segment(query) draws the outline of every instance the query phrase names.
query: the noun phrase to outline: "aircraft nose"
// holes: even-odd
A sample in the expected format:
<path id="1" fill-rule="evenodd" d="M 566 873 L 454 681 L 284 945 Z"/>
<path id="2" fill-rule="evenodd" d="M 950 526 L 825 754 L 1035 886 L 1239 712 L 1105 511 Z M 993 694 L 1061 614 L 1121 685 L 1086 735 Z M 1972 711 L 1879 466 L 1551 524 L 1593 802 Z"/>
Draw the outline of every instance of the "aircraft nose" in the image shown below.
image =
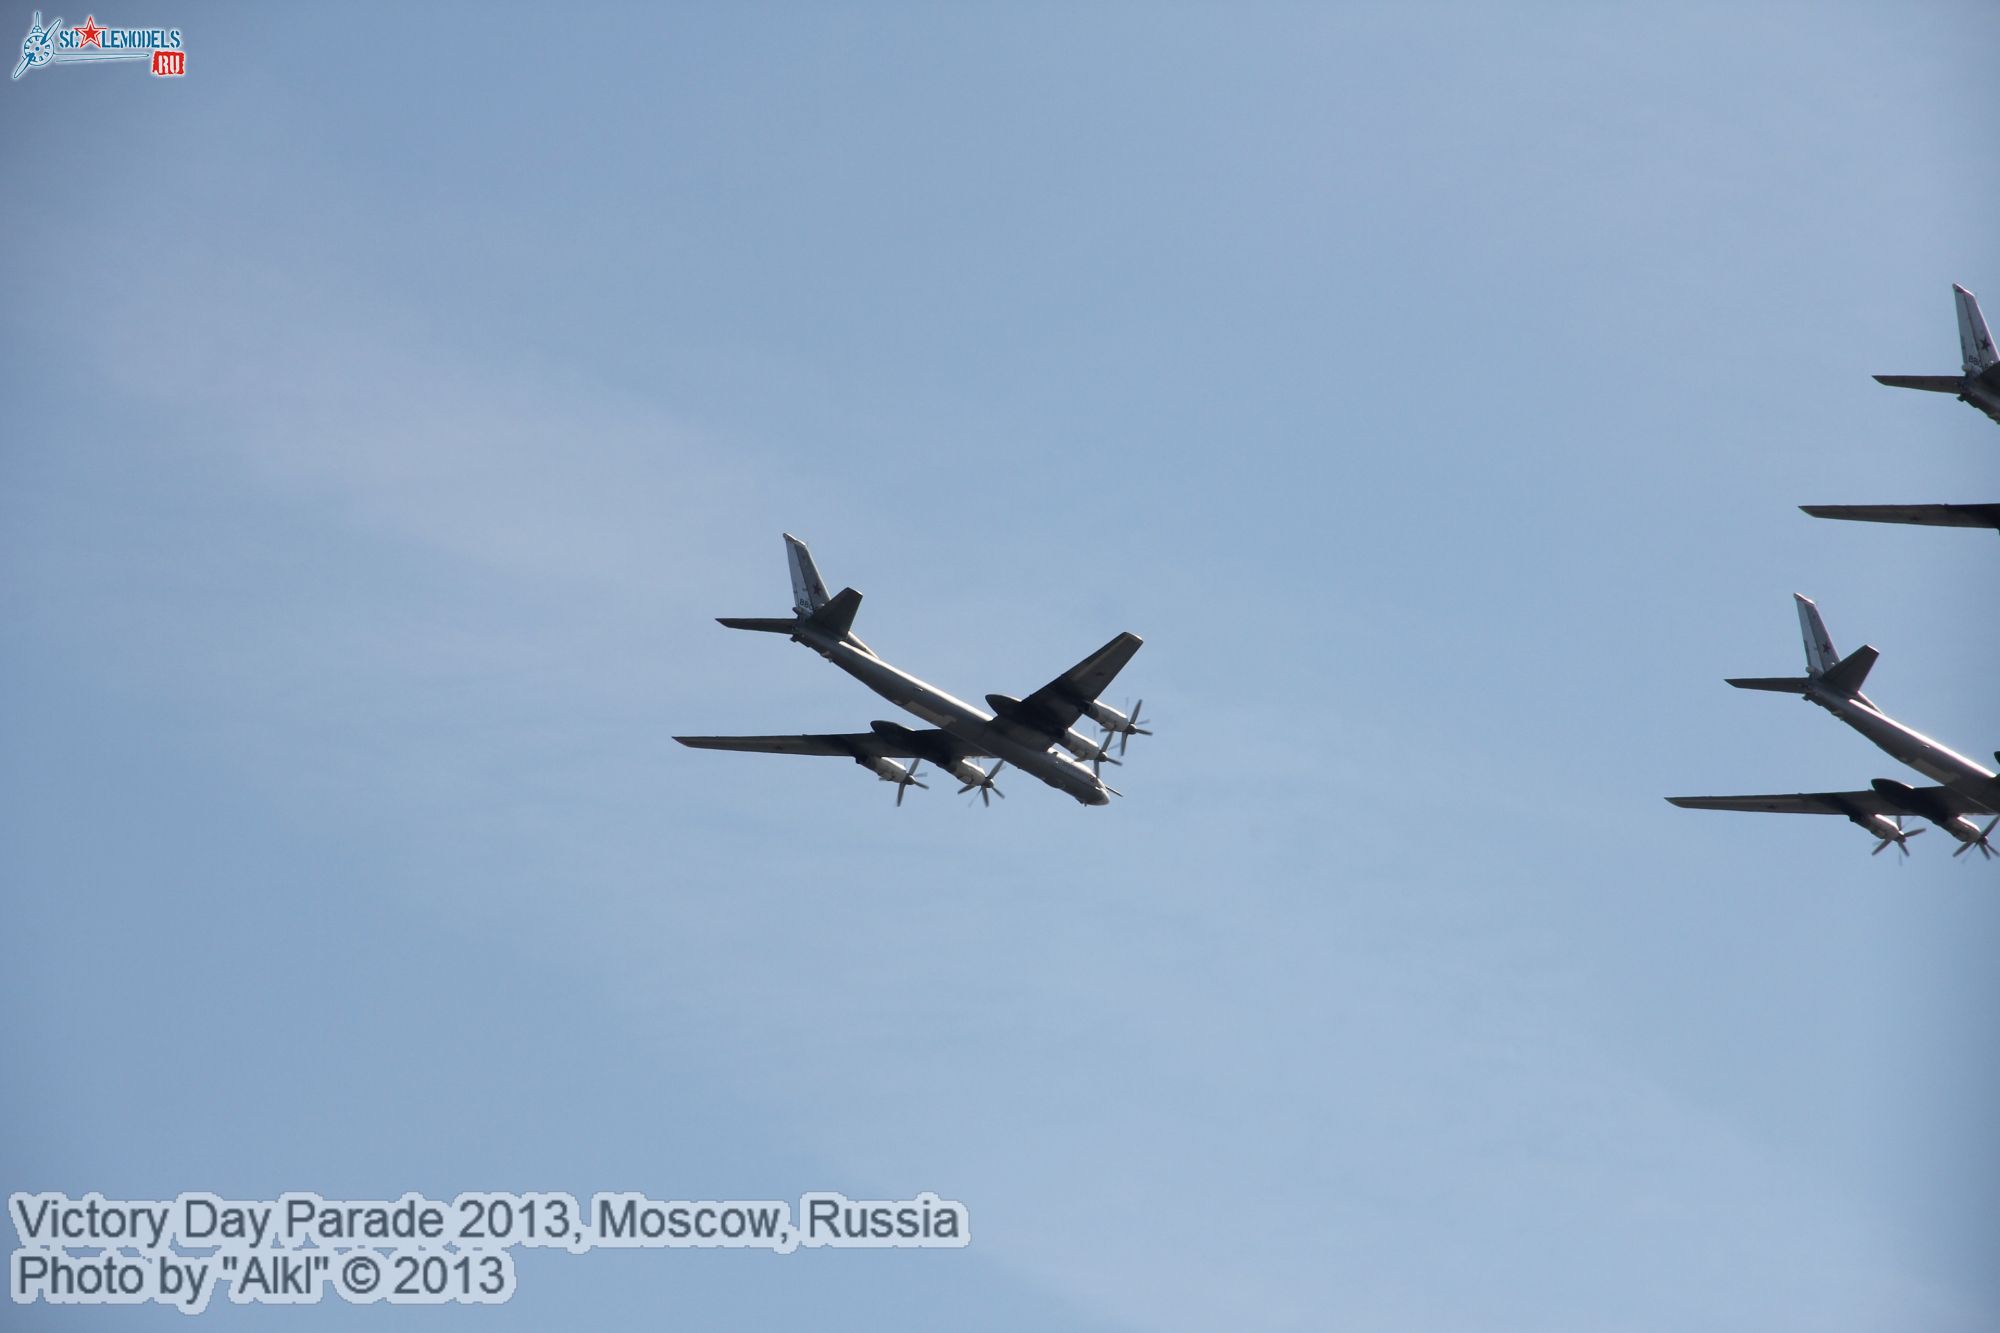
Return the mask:
<path id="1" fill-rule="evenodd" d="M 1085 804 L 1093 806 L 1109 805 L 1110 797 L 1108 792 L 1100 786 L 1088 792 L 1082 799 Z"/>

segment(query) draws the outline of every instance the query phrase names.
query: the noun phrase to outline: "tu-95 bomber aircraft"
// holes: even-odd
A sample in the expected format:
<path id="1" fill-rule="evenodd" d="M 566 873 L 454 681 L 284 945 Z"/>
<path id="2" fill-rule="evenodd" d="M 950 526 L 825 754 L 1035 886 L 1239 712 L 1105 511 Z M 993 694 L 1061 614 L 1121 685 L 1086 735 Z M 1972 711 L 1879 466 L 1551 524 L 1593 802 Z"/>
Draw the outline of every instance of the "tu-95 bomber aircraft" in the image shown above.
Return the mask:
<path id="1" fill-rule="evenodd" d="M 862 595 L 850 587 L 829 598 L 806 545 L 788 533 L 784 535 L 794 595 L 794 614 L 786 618 L 717 617 L 728 628 L 781 634 L 812 649 L 886 699 L 932 725 L 916 730 L 891 721 L 875 721 L 866 733 L 753 736 L 677 736 L 676 741 L 693 748 L 846 757 L 895 785 L 898 807 L 909 786 L 926 787 L 915 775 L 925 760 L 962 782 L 961 794 L 977 791 L 985 804 L 1000 794 L 993 780 L 1007 762 L 1086 805 L 1105 805 L 1116 792 L 1100 777 L 1101 765 L 1121 762 L 1108 748 L 1115 735 L 1121 756 L 1131 736 L 1152 734 L 1140 724 L 1143 701 L 1128 714 L 1100 703 L 1098 697 L 1142 645 L 1140 637 L 1124 632 L 1026 698 L 986 694 L 986 712 L 888 664 L 851 632 Z M 1074 728 L 1085 715 L 1104 728 L 1103 738 L 1092 741 Z M 972 761 L 997 760 L 989 770 Z"/>
<path id="2" fill-rule="evenodd" d="M 1868 791 L 1805 793 L 1715 797 L 1669 797 L 1670 802 L 1683 808 L 1842 815 L 1878 839 L 1874 855 L 1893 844 L 1907 856 L 1907 839 L 1923 830 L 1904 830 L 1902 820 L 1907 814 L 1929 821 L 1959 841 L 1954 857 L 1976 848 L 1984 858 L 1994 855 L 1988 838 L 2000 820 L 2000 777 L 1959 753 L 1885 715 L 1860 689 L 1879 654 L 1866 645 L 1843 658 L 1837 654 L 1812 600 L 1795 594 L 1807 661 L 1806 677 L 1731 678 L 1726 683 L 1741 688 L 1798 694 L 1834 714 L 1892 756 L 1940 785 L 1915 787 L 1889 779 L 1875 779 Z M 1987 817 L 1984 829 L 1975 820 Z"/>

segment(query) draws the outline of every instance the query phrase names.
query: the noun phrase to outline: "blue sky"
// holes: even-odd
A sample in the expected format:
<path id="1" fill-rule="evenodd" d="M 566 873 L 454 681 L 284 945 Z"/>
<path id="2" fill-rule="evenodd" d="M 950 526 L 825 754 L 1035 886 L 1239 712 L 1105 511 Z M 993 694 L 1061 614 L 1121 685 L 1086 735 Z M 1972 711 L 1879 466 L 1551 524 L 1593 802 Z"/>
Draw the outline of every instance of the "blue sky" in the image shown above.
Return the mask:
<path id="1" fill-rule="evenodd" d="M 1070 1328 L 1985 1329 L 1998 1318 L 1992 872 L 1922 838 L 1900 868 L 1840 821 L 1689 814 L 1663 794 L 1840 789 L 1907 773 L 1827 717 L 1720 681 L 1797 669 L 1792 591 L 1817 597 L 1839 646 L 1877 645 L 1876 701 L 1971 755 L 2000 746 L 1991 535 L 1813 522 L 1797 503 L 1995 498 L 2000 435 L 1974 411 L 1866 378 L 1955 367 L 1950 282 L 2000 296 L 1982 145 L 1999 112 L 1970 4 L 1895 7 L 1022 7 L 776 6 L 566 14 L 510 7 L 117 14 L 185 28 L 189 74 L 45 69 L 5 88 L 8 432 L 0 451 L 0 823 L 7 1189 L 360 1197 L 483 1189 L 641 1190 L 662 1198 L 944 1195 L 966 1201 L 976 1240 L 961 1253 L 523 1255 L 516 1298 L 497 1310 L 309 1309 L 300 1323 Z M 684 752 L 673 733 L 858 728 L 888 707 L 797 648 L 713 625 L 787 605 L 780 529 L 808 539 L 829 582 L 866 593 L 857 631 L 893 661 L 965 697 L 1029 691 L 1123 628 L 1148 642 L 1110 694 L 1157 717 L 1099 811 L 1016 779 L 991 811 L 935 788 L 904 803 L 848 765 Z M 34 1308 L 34 1326 L 99 1327 L 103 1313 Z"/>

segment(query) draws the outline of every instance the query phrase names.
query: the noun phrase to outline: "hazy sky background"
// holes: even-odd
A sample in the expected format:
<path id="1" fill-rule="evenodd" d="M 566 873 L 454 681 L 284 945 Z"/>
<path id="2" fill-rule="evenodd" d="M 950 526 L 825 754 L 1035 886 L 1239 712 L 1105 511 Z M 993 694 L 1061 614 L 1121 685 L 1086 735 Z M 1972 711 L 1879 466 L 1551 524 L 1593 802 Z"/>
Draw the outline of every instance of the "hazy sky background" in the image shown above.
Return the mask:
<path id="1" fill-rule="evenodd" d="M 1817 597 L 1839 648 L 1879 647 L 1870 694 L 1897 717 L 1977 757 L 2000 745 L 1992 534 L 1815 522 L 1797 503 L 2000 499 L 2000 430 L 1951 398 L 1884 390 L 1868 373 L 1954 370 L 1953 280 L 2000 301 L 1986 5 L 1207 7 L 329 8 L 323 13 L 173 6 L 96 17 L 185 29 L 188 76 L 55 67 L 3 87 L 6 431 L 0 450 L 0 989 L 8 1096 L 0 1185 L 127 1197 L 639 1190 L 660 1198 L 948 1195 L 970 1207 L 975 1243 L 955 1253 L 518 1253 L 519 1295 L 500 1309 L 209 1309 L 202 1326 L 1255 1329 L 1990 1329 L 2000 1322 L 2000 1088 L 1993 1071 L 2000 879 L 1931 830 L 1901 867 L 1840 820 L 1679 812 L 1664 794 L 1845 789 L 1908 773 L 1825 714 L 1721 679 L 1801 669 L 1791 592 Z M 882 654 L 963 697 L 1030 691 L 1123 628 L 1148 641 L 1107 699 L 1143 698 L 1158 724 L 1113 778 L 1127 799 L 1092 811 L 1016 775 L 989 811 L 938 785 L 904 803 L 851 764 L 685 752 L 672 733 L 857 729 L 891 709 L 796 646 L 713 624 L 788 607 L 780 529 L 808 539 L 829 582 L 866 593 L 856 630 Z M 172 1311 L 33 1308 L 24 1325 L 186 1327 Z"/>

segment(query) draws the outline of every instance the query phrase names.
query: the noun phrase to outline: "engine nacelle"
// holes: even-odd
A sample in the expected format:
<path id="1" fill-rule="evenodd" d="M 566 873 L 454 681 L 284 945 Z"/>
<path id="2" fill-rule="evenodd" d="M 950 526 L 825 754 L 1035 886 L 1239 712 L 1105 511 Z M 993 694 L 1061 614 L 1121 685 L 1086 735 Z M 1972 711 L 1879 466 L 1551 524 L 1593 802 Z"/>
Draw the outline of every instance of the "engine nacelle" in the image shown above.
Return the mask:
<path id="1" fill-rule="evenodd" d="M 916 779 L 915 772 L 920 760 L 913 760 L 906 766 L 884 756 L 856 755 L 856 762 L 875 773 L 880 779 L 895 784 L 895 805 L 900 808 L 907 790 L 912 786 L 926 790 L 928 785 Z"/>
<path id="2" fill-rule="evenodd" d="M 1097 701 L 1092 701 L 1085 705 L 1084 712 L 1094 721 L 1114 733 L 1127 731 L 1132 725 L 1130 717 L 1122 712 Z"/>
<path id="3" fill-rule="evenodd" d="M 1986 842 L 1987 832 L 1967 816 L 1960 815 L 1932 821 L 1960 842 L 1968 846 L 1978 846 Z"/>
<path id="4" fill-rule="evenodd" d="M 1896 821 L 1886 815 L 1850 813 L 1847 818 L 1872 836 L 1885 842 L 1904 843 L 1909 835 Z"/>
<path id="5" fill-rule="evenodd" d="M 940 766 L 950 775 L 964 786 L 976 789 L 988 785 L 991 780 L 986 770 L 963 758 L 955 758 Z"/>
<path id="6" fill-rule="evenodd" d="M 900 784 L 906 784 L 912 781 L 910 768 L 884 756 L 863 756 L 856 759 L 857 763 L 872 771 L 883 780 Z"/>
<path id="7" fill-rule="evenodd" d="M 1072 754 L 1085 761 L 1101 761 L 1115 764 L 1120 762 L 1113 757 L 1102 743 L 1086 737 L 1070 727 L 1056 742 Z"/>

